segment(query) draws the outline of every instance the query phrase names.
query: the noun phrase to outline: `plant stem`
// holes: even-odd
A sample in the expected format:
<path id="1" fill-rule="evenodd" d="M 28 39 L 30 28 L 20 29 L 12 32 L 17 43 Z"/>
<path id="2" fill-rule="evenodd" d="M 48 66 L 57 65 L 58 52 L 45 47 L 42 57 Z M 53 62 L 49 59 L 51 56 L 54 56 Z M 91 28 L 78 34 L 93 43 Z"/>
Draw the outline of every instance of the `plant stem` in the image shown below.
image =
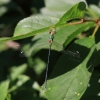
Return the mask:
<path id="1" fill-rule="evenodd" d="M 87 8 L 88 11 L 91 15 L 91 17 L 92 15 L 94 19 L 98 19 L 98 18 L 93 11 L 89 8 Z"/>
<path id="2" fill-rule="evenodd" d="M 99 27 L 99 25 L 96 25 L 96 26 L 93 32 L 92 37 L 94 37 Z"/>

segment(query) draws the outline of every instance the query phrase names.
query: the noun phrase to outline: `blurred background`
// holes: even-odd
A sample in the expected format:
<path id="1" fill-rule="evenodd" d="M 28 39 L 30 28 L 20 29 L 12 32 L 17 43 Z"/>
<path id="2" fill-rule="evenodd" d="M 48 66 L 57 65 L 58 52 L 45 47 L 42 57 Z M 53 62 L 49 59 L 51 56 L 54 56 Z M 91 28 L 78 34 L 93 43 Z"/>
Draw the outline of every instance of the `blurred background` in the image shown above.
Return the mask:
<path id="1" fill-rule="evenodd" d="M 8 78 L 11 79 L 10 87 L 9 92 L 11 95 L 12 100 L 41 100 L 44 98 L 41 96 L 39 96 L 39 89 L 42 84 L 43 84 L 45 75 L 45 68 L 47 60 L 47 56 L 48 50 L 42 50 L 34 55 L 34 57 L 26 57 L 21 49 L 23 47 L 23 43 L 25 46 L 26 44 L 31 42 L 31 38 L 33 38 L 34 37 L 30 37 L 28 38 L 15 41 L 8 41 L 5 43 L 1 43 L 0 46 L 0 80 L 1 82 L 6 79 Z M 14 35 L 14 31 L 15 27 L 19 21 L 26 17 L 33 16 L 39 14 L 41 14 L 42 8 L 45 7 L 45 1 L 43 0 L 0 0 L 0 38 L 5 37 L 11 37 Z M 52 59 L 49 71 L 49 74 L 52 70 L 52 66 L 56 65 L 55 64 L 55 63 L 60 55 L 54 52 L 53 52 L 52 51 L 51 59 Z M 99 6 L 100 1 L 98 0 L 87 0 L 88 5 L 90 4 L 94 4 Z M 55 53 L 56 56 L 54 58 L 53 55 L 52 57 L 53 53 Z M 74 0 L 73 1 L 74 3 Z"/>

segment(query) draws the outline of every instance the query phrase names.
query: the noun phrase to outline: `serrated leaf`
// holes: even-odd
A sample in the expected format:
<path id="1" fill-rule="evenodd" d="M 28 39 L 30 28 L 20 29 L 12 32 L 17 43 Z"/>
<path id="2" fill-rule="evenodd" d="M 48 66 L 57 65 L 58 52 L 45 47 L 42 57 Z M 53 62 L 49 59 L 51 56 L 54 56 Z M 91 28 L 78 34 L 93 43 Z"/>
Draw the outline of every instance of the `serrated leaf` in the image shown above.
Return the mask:
<path id="1" fill-rule="evenodd" d="M 69 20 L 77 18 L 82 18 L 84 14 L 84 12 L 86 8 L 86 4 L 83 2 L 81 2 L 79 3 L 74 6 L 61 17 L 57 24 L 57 25 L 63 23 L 64 23 Z"/>
<path id="2" fill-rule="evenodd" d="M 48 100 L 56 100 L 54 99 L 61 100 L 79 100 L 83 94 L 86 89 L 92 73 L 94 65 L 95 55 L 95 42 L 93 37 L 90 37 L 88 38 L 81 39 L 76 41 L 75 44 L 73 44 L 70 48 L 76 49 L 77 48 L 80 53 L 81 59 L 80 57 L 81 61 L 82 62 L 74 62 L 68 59 L 68 57 L 64 55 L 60 58 L 55 67 L 50 77 L 49 78 L 48 82 L 47 80 L 47 85 L 46 96 Z"/>
<path id="3" fill-rule="evenodd" d="M 8 92 L 9 82 L 7 79 L 6 81 L 4 81 L 0 82 L 0 100 L 5 100 L 6 97 Z"/>

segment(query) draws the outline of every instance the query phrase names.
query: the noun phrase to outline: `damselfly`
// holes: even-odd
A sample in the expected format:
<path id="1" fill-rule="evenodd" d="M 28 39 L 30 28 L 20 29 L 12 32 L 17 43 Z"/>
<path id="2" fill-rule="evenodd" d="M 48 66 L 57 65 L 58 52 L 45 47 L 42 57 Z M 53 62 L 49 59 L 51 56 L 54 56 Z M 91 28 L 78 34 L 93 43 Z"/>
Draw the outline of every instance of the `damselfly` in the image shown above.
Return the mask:
<path id="1" fill-rule="evenodd" d="M 28 47 L 29 45 L 29 49 L 25 50 L 27 49 L 24 50 L 24 48 L 22 52 L 21 50 L 21 56 L 25 56 L 23 55 L 28 56 L 29 56 L 33 55 L 36 49 L 39 49 L 44 48 L 49 49 L 48 54 L 48 56 L 46 68 L 46 72 L 44 85 L 44 89 L 46 89 L 47 83 L 47 78 L 49 63 L 50 61 L 51 49 L 54 50 L 62 52 L 65 54 L 69 55 L 69 57 L 71 60 L 78 61 L 79 63 L 80 59 L 80 53 L 76 50 L 71 51 L 73 50 L 65 50 L 65 48 L 60 44 L 54 41 L 54 36 L 56 33 L 56 32 L 55 28 L 51 28 L 49 31 L 49 40 L 47 40 L 47 37 L 45 37 L 48 36 L 46 32 L 46 35 L 46 36 L 44 34 L 44 38 L 41 42 L 41 38 L 37 37 L 39 38 L 37 38 L 33 40 L 37 40 L 33 42 L 31 46 L 29 43 Z M 40 42 L 37 42 L 38 41 Z M 47 42 L 44 42 L 45 41 Z"/>

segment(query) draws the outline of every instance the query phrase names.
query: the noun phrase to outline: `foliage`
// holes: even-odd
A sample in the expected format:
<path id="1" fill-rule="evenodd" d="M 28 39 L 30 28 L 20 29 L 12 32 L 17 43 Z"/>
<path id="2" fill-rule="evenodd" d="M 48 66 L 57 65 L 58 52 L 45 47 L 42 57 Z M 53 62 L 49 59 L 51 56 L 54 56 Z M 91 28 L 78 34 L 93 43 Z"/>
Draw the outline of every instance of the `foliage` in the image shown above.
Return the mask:
<path id="1" fill-rule="evenodd" d="M 81 100 L 88 100 L 88 98 L 92 100 L 100 100 L 99 93 L 99 76 L 100 76 L 98 67 L 100 63 L 99 60 L 100 47 L 99 38 L 99 31 L 98 29 L 100 25 L 100 20 L 95 20 L 99 18 L 99 10 L 98 6 L 94 5 L 87 6 L 86 1 L 83 2 L 79 0 L 69 0 L 71 1 L 65 0 L 45 0 L 45 7 L 41 9 L 41 14 L 34 15 L 34 14 L 29 17 L 25 18 L 26 17 L 22 10 L 17 8 L 17 6 L 14 2 L 6 1 L 0 0 L 1 7 L 1 11 L 0 18 L 4 20 L 7 18 L 6 14 L 10 11 L 17 11 L 17 15 L 19 12 L 23 16 L 19 16 L 15 19 L 8 18 L 11 19 L 3 24 L 2 20 L 0 26 L 1 33 L 3 33 L 9 29 L 8 33 L 10 33 L 15 25 L 14 34 L 7 35 L 13 37 L 7 37 L 1 34 L 0 42 L 1 43 L 0 48 L 0 66 L 1 64 L 0 71 L 0 100 Z M 49 46 L 48 43 L 49 32 L 52 28 L 56 30 L 56 34 L 54 34 L 54 40 L 52 45 L 50 58 L 48 78 L 47 83 L 47 87 L 44 91 L 44 82 L 46 65 Z M 19 23 L 16 26 L 15 23 Z M 66 53 L 60 53 L 64 51 Z M 11 21 L 10 25 L 9 21 Z M 34 9 L 36 8 L 31 8 Z"/>

